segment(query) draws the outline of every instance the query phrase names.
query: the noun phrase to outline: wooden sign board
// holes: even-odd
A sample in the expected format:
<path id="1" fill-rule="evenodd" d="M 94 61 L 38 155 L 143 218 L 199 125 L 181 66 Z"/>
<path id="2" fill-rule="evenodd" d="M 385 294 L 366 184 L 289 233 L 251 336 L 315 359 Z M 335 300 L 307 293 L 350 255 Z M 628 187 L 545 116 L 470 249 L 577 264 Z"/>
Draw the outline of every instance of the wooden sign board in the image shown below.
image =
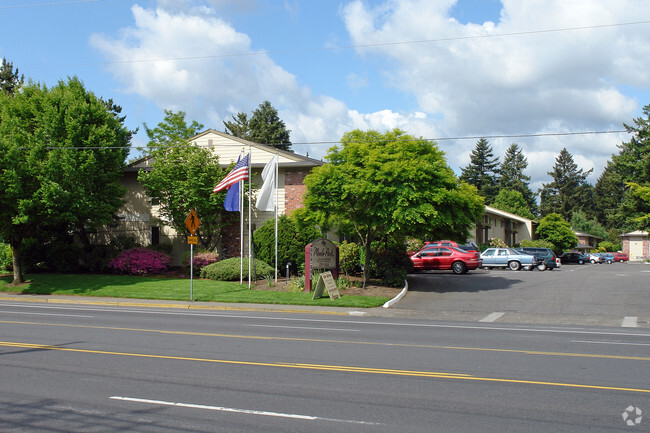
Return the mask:
<path id="1" fill-rule="evenodd" d="M 318 282 L 316 286 L 312 300 L 320 298 L 323 294 L 326 289 L 331 300 L 341 297 L 335 281 L 331 272 L 327 271 L 320 274 Z"/>

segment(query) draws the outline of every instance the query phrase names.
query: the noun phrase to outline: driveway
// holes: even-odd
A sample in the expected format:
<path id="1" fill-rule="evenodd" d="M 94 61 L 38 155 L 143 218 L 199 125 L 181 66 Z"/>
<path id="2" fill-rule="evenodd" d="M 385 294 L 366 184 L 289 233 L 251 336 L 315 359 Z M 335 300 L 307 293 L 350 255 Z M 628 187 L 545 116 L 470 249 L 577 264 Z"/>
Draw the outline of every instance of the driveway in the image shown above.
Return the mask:
<path id="1" fill-rule="evenodd" d="M 436 271 L 408 275 L 409 289 L 407 296 L 393 308 L 428 314 L 431 318 L 457 320 L 473 320 L 486 322 L 543 323 L 643 327 L 649 327 L 650 317 L 650 265 L 613 263 L 597 265 L 563 265 L 560 269 L 543 271 L 475 270 L 463 275 L 455 275 L 449 272 Z"/>

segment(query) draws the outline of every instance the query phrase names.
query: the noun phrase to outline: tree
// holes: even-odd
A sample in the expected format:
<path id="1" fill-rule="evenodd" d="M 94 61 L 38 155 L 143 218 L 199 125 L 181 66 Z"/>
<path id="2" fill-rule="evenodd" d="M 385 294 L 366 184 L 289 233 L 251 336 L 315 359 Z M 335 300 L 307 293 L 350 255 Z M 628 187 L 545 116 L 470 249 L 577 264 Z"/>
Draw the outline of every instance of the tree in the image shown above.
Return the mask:
<path id="1" fill-rule="evenodd" d="M 203 247 L 207 249 L 214 249 L 218 241 L 218 234 L 223 227 L 231 223 L 231 219 L 223 206 L 225 192 L 214 194 L 212 188 L 228 173 L 220 166 L 218 156 L 213 155 L 211 150 L 190 143 L 189 139 L 203 126 L 194 121 L 188 126 L 183 112 L 175 113 L 166 110 L 166 117 L 152 130 L 146 129 L 150 140 L 149 147 L 153 149 L 150 153 L 152 160 L 151 171 L 140 171 L 138 178 L 148 195 L 158 201 L 160 205 L 159 212 L 164 221 L 181 233 L 187 233 L 184 222 L 190 210 L 195 210 L 201 222 L 197 235 Z"/>
<path id="2" fill-rule="evenodd" d="M 597 181 L 594 190 L 594 203 L 598 203 L 594 208 L 594 216 L 600 224 L 610 229 L 618 227 L 622 227 L 625 225 L 623 216 L 618 212 L 620 206 L 624 199 L 626 192 L 625 184 L 621 175 L 616 166 L 612 161 L 608 161 L 606 166 L 603 172 Z"/>
<path id="3" fill-rule="evenodd" d="M 503 160 L 499 168 L 499 187 L 502 189 L 517 191 L 521 194 L 528 205 L 529 213 L 535 214 L 537 209 L 536 200 L 535 195 L 529 187 L 530 177 L 524 174 L 524 172 L 528 166 L 528 162 L 520 147 L 516 143 L 512 143 L 507 150 Z"/>
<path id="4" fill-rule="evenodd" d="M 462 169 L 460 180 L 474 186 L 478 189 L 478 193 L 485 198 L 487 203 L 492 203 L 498 192 L 499 174 L 499 158 L 494 156 L 492 147 L 486 139 L 480 138 L 470 156 L 470 162 L 466 167 Z"/>
<path id="5" fill-rule="evenodd" d="M 570 223 L 573 230 L 579 231 L 585 233 L 598 237 L 604 240 L 607 239 L 608 235 L 607 230 L 594 219 L 589 220 L 587 216 L 584 212 L 580 211 L 574 211 L 572 215 Z"/>
<path id="6" fill-rule="evenodd" d="M 204 125 L 194 121 L 188 126 L 185 119 L 186 113 L 182 111 L 176 112 L 169 110 L 164 110 L 165 116 L 163 121 L 159 123 L 155 128 L 151 129 L 144 123 L 145 131 L 149 139 L 148 146 L 151 150 L 161 147 L 178 144 L 185 144 L 187 140 L 200 132 Z"/>
<path id="7" fill-rule="evenodd" d="M 269 101 L 264 101 L 253 113 L 249 123 L 251 132 L 250 137 L 253 142 L 272 145 L 279 149 L 288 151 L 291 150 L 291 143 L 289 137 L 290 131 L 286 129 L 285 123 L 279 119 L 277 110 L 271 105 Z"/>
<path id="8" fill-rule="evenodd" d="M 556 158 L 556 162 L 553 168 L 548 174 L 553 178 L 552 182 L 543 185 L 540 195 L 540 210 L 542 215 L 547 215 L 553 213 L 559 213 L 565 219 L 569 219 L 575 210 L 581 210 L 590 215 L 593 202 L 593 187 L 587 183 L 586 179 L 593 170 L 591 169 L 585 172 L 578 168 L 571 155 L 565 147 Z"/>
<path id="9" fill-rule="evenodd" d="M 576 246 L 579 241 L 573 230 L 571 228 L 570 224 L 563 219 L 562 216 L 556 213 L 551 213 L 541 219 L 536 230 L 541 239 L 551 242 L 554 246 L 554 250 L 557 252 L 568 250 Z"/>
<path id="10" fill-rule="evenodd" d="M 642 202 L 644 202 L 647 206 L 647 208 L 650 208 L 650 185 L 641 185 L 631 182 L 627 184 L 630 189 L 632 195 Z M 642 228 L 647 228 L 650 224 L 650 211 L 642 215 L 638 216 L 635 220 L 642 224 Z"/>
<path id="11" fill-rule="evenodd" d="M 441 237 L 464 240 L 469 236 L 469 230 L 484 212 L 483 201 L 474 187 L 459 181 L 445 161 L 443 152 L 438 149 L 435 143 L 413 137 L 397 129 L 384 133 L 355 130 L 343 135 L 340 146 L 332 147 L 326 157 L 327 163 L 314 169 L 305 179 L 307 190 L 304 200 L 306 208 L 311 211 L 320 213 L 323 221 L 330 221 L 339 226 L 350 224 L 361 241 L 365 251 L 364 282 L 369 268 L 372 241 L 384 234 Z"/>
<path id="12" fill-rule="evenodd" d="M 7 62 L 6 58 L 3 57 L 2 64 L 0 68 L 0 92 L 7 94 L 15 94 L 18 89 L 24 84 L 24 75 L 19 75 L 19 72 L 17 68 L 14 70 L 12 62 Z"/>
<path id="13" fill-rule="evenodd" d="M 507 189 L 502 189 L 496 197 L 492 205 L 495 208 L 527 218 L 534 219 L 534 216 L 530 210 L 528 205 L 521 192 Z"/>
<path id="14" fill-rule="evenodd" d="M 231 135 L 250 141 L 250 127 L 247 113 L 239 112 L 236 116 L 232 116 L 233 121 L 224 121 L 225 132 Z"/>
<path id="15" fill-rule="evenodd" d="M 88 244 L 86 229 L 113 222 L 115 213 L 123 203 L 124 188 L 120 182 L 133 133 L 123 125 L 125 118 L 120 116 L 121 108 L 111 100 L 105 101 L 87 90 L 77 77 L 60 82 L 51 89 L 39 84 L 29 84 L 13 95 L 0 92 L 0 226 L 1 236 L 9 241 L 12 249 L 14 270 L 13 285 L 24 282 L 21 263 L 21 249 L 23 240 L 49 229 L 65 233 L 77 232 L 84 244 Z"/>

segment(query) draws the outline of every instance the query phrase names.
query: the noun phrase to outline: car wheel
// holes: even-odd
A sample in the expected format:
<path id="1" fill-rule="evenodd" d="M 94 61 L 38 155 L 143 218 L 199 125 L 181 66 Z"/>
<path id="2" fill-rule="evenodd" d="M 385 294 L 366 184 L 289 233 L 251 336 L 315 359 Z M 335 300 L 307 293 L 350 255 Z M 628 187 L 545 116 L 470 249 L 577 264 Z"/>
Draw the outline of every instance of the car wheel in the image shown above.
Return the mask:
<path id="1" fill-rule="evenodd" d="M 624 263 L 624 260 L 620 259 L 622 260 L 619 260 L 620 263 Z"/>
<path id="2" fill-rule="evenodd" d="M 452 264 L 452 270 L 454 274 L 463 274 L 468 271 L 467 270 L 465 265 L 463 262 L 457 261 Z"/>
<path id="3" fill-rule="evenodd" d="M 520 263 L 516 261 L 512 261 L 508 263 L 508 266 L 511 270 L 516 271 L 520 269 Z"/>
<path id="4" fill-rule="evenodd" d="M 537 265 L 537 269 L 540 271 L 545 271 L 547 268 L 546 263 L 542 262 Z"/>
<path id="5" fill-rule="evenodd" d="M 580 259 L 578 260 L 578 264 L 582 265 L 583 264 L 585 263 L 584 260 Z"/>
<path id="6" fill-rule="evenodd" d="M 612 263 L 612 260 L 608 260 L 607 263 L 610 264 Z"/>

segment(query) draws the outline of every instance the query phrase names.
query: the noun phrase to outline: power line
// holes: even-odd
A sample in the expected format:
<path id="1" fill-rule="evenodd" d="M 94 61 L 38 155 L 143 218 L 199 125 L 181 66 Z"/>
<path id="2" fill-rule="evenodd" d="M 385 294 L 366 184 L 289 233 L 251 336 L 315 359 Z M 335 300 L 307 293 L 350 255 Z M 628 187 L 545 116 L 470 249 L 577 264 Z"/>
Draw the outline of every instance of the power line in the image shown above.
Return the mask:
<path id="1" fill-rule="evenodd" d="M 46 3 L 36 4 L 19 5 L 7 6 L 0 6 L 0 10 L 5 9 L 31 8 L 32 7 L 56 6 L 65 5 L 78 4 L 100 2 L 105 0 L 72 0 L 70 1 L 66 1 Z"/>
<path id="2" fill-rule="evenodd" d="M 515 134 L 501 135 L 486 135 L 468 136 L 450 137 L 428 138 L 398 139 L 392 141 L 432 141 L 430 142 L 457 140 L 470 140 L 483 138 L 487 139 L 504 138 L 518 138 L 541 137 L 566 136 L 589 135 L 614 134 L 627 133 L 627 130 L 612 130 L 608 131 L 590 131 L 576 132 L 544 133 Z M 159 145 L 157 146 L 133 146 L 129 147 L 113 146 L 78 147 L 56 146 L 49 146 L 44 148 L 48 150 L 65 149 L 87 150 L 116 149 L 131 149 L 144 150 L 158 147 L 165 148 L 170 148 L 185 147 L 180 145 Z M 316 141 L 312 142 L 292 142 L 291 145 L 332 145 L 341 144 L 341 141 Z M 203 145 L 199 147 L 215 147 L 218 145 Z M 272 147 L 273 144 L 266 144 Z"/>
<path id="3" fill-rule="evenodd" d="M 289 54 L 313 52 L 321 52 L 341 50 L 370 48 L 444 42 L 464 40 L 493 38 L 559 32 L 575 31 L 614 27 L 628 26 L 646 24 L 650 24 L 650 20 L 642 21 L 584 26 L 514 32 L 454 37 L 406 41 L 402 41 L 366 44 L 346 45 L 329 47 L 277 50 L 266 50 L 244 53 L 235 53 L 195 56 L 175 57 L 155 59 L 138 59 L 91 63 L 69 64 L 66 66 L 118 65 L 123 64 L 148 63 L 169 61 L 198 60 L 255 56 L 281 54 Z M 67 65 L 43 66 L 31 67 L 31 69 L 46 68 Z M 85 2 L 100 1 L 104 0 L 85 0 Z"/>

